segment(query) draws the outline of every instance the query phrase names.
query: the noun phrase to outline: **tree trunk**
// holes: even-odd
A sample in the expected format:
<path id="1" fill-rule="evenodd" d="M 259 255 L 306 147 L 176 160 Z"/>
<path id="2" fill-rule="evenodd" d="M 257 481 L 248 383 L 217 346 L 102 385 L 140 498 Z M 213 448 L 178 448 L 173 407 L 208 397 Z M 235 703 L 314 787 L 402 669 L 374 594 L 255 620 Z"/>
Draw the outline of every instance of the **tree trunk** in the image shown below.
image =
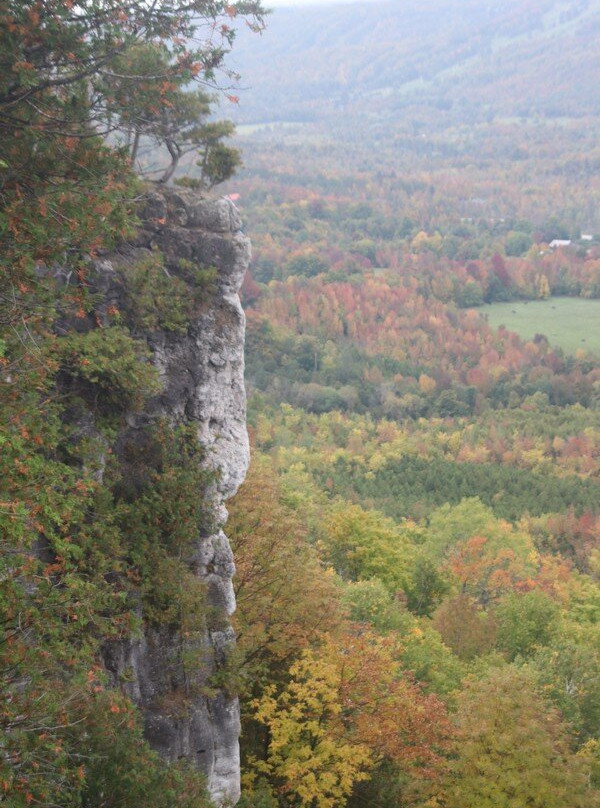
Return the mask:
<path id="1" fill-rule="evenodd" d="M 134 168 L 139 146 L 140 138 L 140 134 L 139 130 L 136 130 L 133 140 L 133 144 L 131 150 L 131 164 Z"/>
<path id="2" fill-rule="evenodd" d="M 165 144 L 171 157 L 171 163 L 159 181 L 161 183 L 166 183 L 170 180 L 176 169 L 181 155 L 181 151 L 177 145 L 172 141 L 166 140 Z"/>

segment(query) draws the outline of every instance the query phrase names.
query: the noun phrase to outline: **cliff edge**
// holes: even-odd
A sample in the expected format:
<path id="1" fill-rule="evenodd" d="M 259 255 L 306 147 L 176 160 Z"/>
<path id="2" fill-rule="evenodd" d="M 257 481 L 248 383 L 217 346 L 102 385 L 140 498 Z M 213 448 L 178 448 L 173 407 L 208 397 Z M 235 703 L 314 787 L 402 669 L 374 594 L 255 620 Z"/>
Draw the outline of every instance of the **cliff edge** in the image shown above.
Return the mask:
<path id="1" fill-rule="evenodd" d="M 131 414 L 115 445 L 124 457 L 127 447 L 141 441 L 149 425 L 167 421 L 170 425 L 193 428 L 204 451 L 203 464 L 213 472 L 208 490 L 197 493 L 207 501 L 212 518 L 200 527 L 186 564 L 206 587 L 206 612 L 201 630 L 190 637 L 170 626 L 147 625 L 133 639 L 107 644 L 102 655 L 114 685 L 119 687 L 136 703 L 142 713 L 147 740 L 167 761 L 186 759 L 206 775 L 210 793 L 216 803 L 235 802 L 239 796 L 239 708 L 237 699 L 218 678 L 235 639 L 228 618 L 236 608 L 232 584 L 234 564 L 229 542 L 223 530 L 227 516 L 225 501 L 235 493 L 245 476 L 249 461 L 244 382 L 244 349 L 245 319 L 238 294 L 250 257 L 250 241 L 242 234 L 240 217 L 230 200 L 198 198 L 194 193 L 163 189 L 148 194 L 139 213 L 141 224 L 136 240 L 96 262 L 95 270 L 106 306 L 123 304 L 120 281 L 124 270 L 160 253 L 167 276 L 177 277 L 183 265 L 209 268 L 214 274 L 214 289 L 209 300 L 197 308 L 183 330 L 150 329 L 143 334 L 160 381 L 160 391 L 150 399 L 142 411 Z"/>

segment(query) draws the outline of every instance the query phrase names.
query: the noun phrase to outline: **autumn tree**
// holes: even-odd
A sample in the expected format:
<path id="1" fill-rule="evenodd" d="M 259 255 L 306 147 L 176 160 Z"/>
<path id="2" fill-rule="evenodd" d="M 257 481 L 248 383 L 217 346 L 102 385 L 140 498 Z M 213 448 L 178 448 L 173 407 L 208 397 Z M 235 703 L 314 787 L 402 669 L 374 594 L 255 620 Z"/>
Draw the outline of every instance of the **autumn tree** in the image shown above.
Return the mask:
<path id="1" fill-rule="evenodd" d="M 236 560 L 236 575 L 234 583 L 237 605 L 235 620 L 241 669 L 251 688 L 263 685 L 277 675 L 278 670 L 287 668 L 292 660 L 338 625 L 342 615 L 334 577 L 323 568 L 314 550 L 307 541 L 307 532 L 301 516 L 284 503 L 284 492 L 267 458 L 256 457 L 245 482 L 231 503 L 228 532 Z"/>
<path id="2" fill-rule="evenodd" d="M 596 738 L 600 735 L 600 678 L 598 674 L 597 650 L 600 643 L 600 629 L 597 624 L 578 624 L 564 619 L 556 628 L 551 642 L 538 648 L 528 661 L 528 667 L 548 698 L 552 701 L 572 727 L 579 743 Z"/>
<path id="3" fill-rule="evenodd" d="M 460 659 L 468 661 L 483 653 L 490 651 L 494 645 L 496 626 L 494 622 L 473 599 L 462 592 L 454 597 L 446 598 L 433 615 L 433 625 L 439 632 L 444 642 Z"/>
<path id="4" fill-rule="evenodd" d="M 414 613 L 421 616 L 430 616 L 437 605 L 450 588 L 447 577 L 431 559 L 422 553 L 417 555 L 416 559 L 404 588 L 408 607 Z"/>
<path id="5" fill-rule="evenodd" d="M 584 808 L 597 804 L 595 795 L 588 787 L 584 761 L 570 751 L 568 733 L 557 712 L 537 694 L 529 678 L 522 672 L 507 666 L 491 672 L 486 679 L 471 681 L 457 699 L 456 723 L 458 728 L 455 747 L 456 758 L 448 785 L 445 804 L 450 808 L 513 808 L 520 805 L 535 808 L 562 808 L 566 805 Z"/>
<path id="6" fill-rule="evenodd" d="M 157 6 L 138 0 L 91 0 L 84 2 L 54 0 L 50 2 L 1 0 L 0 13 L 3 23 L 0 32 L 0 140 L 2 195 L 2 256 L 13 275 L 21 265 L 19 252 L 25 249 L 36 259 L 65 258 L 65 251 L 73 255 L 81 241 L 82 252 L 114 233 L 117 237 L 125 208 L 122 204 L 124 167 L 118 151 L 108 148 L 103 137 L 129 118 L 128 110 L 118 105 L 118 94 L 107 89 L 121 81 L 145 86 L 141 98 L 164 96 L 171 81 L 177 86 L 196 81 L 205 86 L 217 86 L 219 69 L 227 84 L 231 81 L 223 65 L 235 35 L 232 18 L 244 17 L 253 29 L 262 26 L 263 13 L 259 0 L 240 0 L 234 3 L 179 0 Z M 206 102 L 190 93 L 190 100 L 180 98 L 180 123 L 189 131 L 191 116 L 206 110 Z M 131 104 L 131 94 L 119 97 L 126 108 Z M 120 64 L 133 70 L 127 75 L 118 72 Z M 153 64 L 150 53 L 160 54 L 160 64 Z M 145 52 L 143 65 L 134 56 Z M 215 133 L 209 130 L 208 137 L 214 141 Z M 161 106 L 168 111 L 169 101 Z"/>
<path id="7" fill-rule="evenodd" d="M 355 784 L 368 778 L 371 771 L 386 761 L 408 776 L 436 781 L 444 770 L 443 752 L 447 745 L 450 730 L 442 703 L 435 696 L 424 694 L 403 671 L 394 650 L 394 642 L 350 627 L 345 633 L 329 639 L 318 649 L 308 650 L 290 667 L 288 684 L 281 690 L 271 685 L 256 703 L 256 719 L 268 727 L 268 749 L 265 757 L 252 761 L 253 771 L 266 775 L 283 794 L 286 804 L 302 806 L 338 806 L 344 804 Z"/>
<path id="8" fill-rule="evenodd" d="M 341 726 L 342 710 L 339 694 L 341 683 L 339 670 L 334 662 L 320 658 L 308 649 L 289 669 L 290 681 L 286 689 L 277 696 L 275 685 L 268 687 L 264 695 L 256 704 L 256 719 L 268 728 L 269 746 L 266 760 L 253 762 L 255 769 L 270 778 L 283 794 L 286 805 L 304 808 L 333 808 L 344 803 L 355 783 L 368 776 L 367 771 L 372 760 L 368 746 L 345 736 Z"/>
<path id="9" fill-rule="evenodd" d="M 34 0 L 3 0 L 2 64 L 5 70 L 0 88 L 0 118 L 7 127 L 15 126 L 24 130 L 33 125 L 52 136 L 60 138 L 70 133 L 60 131 L 60 124 L 79 127 L 78 134 L 83 135 L 92 122 L 106 124 L 106 101 L 96 84 L 99 79 L 112 76 L 112 68 L 123 54 L 143 42 L 168 43 L 172 61 L 171 73 L 210 84 L 216 82 L 216 72 L 224 67 L 224 59 L 235 37 L 235 30 L 229 21 L 237 16 L 245 17 L 251 27 L 258 29 L 262 24 L 264 12 L 258 0 L 239 0 L 235 3 L 177 0 L 160 7 L 137 0 L 90 0 L 86 2 L 59 0 L 41 4 Z M 138 77 L 145 80 L 150 76 L 145 69 Z M 156 80 L 165 80 L 165 74 L 153 74 Z M 68 112 L 72 107 L 78 114 Z"/>
<path id="10" fill-rule="evenodd" d="M 549 644 L 556 631 L 559 617 L 559 608 L 557 603 L 543 591 L 536 589 L 529 592 L 509 592 L 498 601 L 493 613 L 497 628 L 497 646 L 506 653 L 509 660 L 513 660 L 518 657 L 528 657 L 536 650 Z"/>
<path id="11" fill-rule="evenodd" d="M 446 560 L 447 565 L 459 586 L 461 592 L 474 598 L 484 605 L 501 594 L 514 588 L 515 584 L 535 574 L 538 560 L 531 537 L 522 530 L 515 530 L 510 523 L 495 518 L 491 510 L 476 499 L 465 499 L 455 506 L 445 505 L 435 511 L 430 521 L 427 546 L 433 557 Z"/>
<path id="12" fill-rule="evenodd" d="M 375 511 L 368 511 L 359 506 L 340 502 L 327 513 L 323 521 L 323 552 L 325 557 L 343 577 L 353 580 L 362 580 L 370 578 L 377 578 L 385 583 L 392 592 L 400 590 L 406 582 L 415 551 L 410 535 L 410 530 L 403 530 L 390 519 Z"/>

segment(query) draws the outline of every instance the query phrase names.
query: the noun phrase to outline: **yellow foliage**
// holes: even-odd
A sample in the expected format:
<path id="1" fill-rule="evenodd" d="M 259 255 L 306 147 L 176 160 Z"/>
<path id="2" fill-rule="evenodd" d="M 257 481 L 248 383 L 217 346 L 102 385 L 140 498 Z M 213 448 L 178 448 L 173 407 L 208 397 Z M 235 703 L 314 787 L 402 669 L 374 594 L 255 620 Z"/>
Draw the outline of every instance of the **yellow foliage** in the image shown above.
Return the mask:
<path id="1" fill-rule="evenodd" d="M 340 719 L 342 708 L 339 698 L 341 679 L 338 665 L 324 658 L 317 658 L 312 650 L 306 650 L 290 669 L 290 683 L 277 697 L 275 685 L 268 687 L 263 697 L 254 703 L 256 720 L 268 727 L 270 740 L 269 751 L 266 761 L 254 761 L 255 768 L 260 772 L 281 782 L 283 791 L 294 793 L 298 805 L 307 808 L 340 808 L 345 802 L 355 783 L 368 778 L 368 770 L 374 761 L 366 744 L 352 742 L 341 732 Z"/>
<path id="2" fill-rule="evenodd" d="M 333 506 L 323 519 L 323 547 L 328 558 L 342 575 L 352 580 L 363 580 L 374 577 L 378 578 L 393 592 L 401 589 L 408 570 L 413 561 L 415 552 L 411 536 L 392 520 L 377 511 L 366 510 L 359 506 L 343 502 Z"/>

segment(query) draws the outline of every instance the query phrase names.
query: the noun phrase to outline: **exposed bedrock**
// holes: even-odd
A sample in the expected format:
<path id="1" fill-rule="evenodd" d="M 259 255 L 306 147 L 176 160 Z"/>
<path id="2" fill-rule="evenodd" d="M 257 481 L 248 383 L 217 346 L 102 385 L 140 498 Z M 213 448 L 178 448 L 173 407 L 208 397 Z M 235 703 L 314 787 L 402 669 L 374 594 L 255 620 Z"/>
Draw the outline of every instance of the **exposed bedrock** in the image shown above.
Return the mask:
<path id="1" fill-rule="evenodd" d="M 113 678 L 139 706 L 144 718 L 147 738 L 166 760 L 187 759 L 205 773 L 215 802 L 234 801 L 239 797 L 239 708 L 237 699 L 211 684 L 235 639 L 228 618 L 236 608 L 232 584 L 234 564 L 229 543 L 223 529 L 227 515 L 225 504 L 243 482 L 249 461 L 244 382 L 244 349 L 245 317 L 237 294 L 250 259 L 250 241 L 242 234 L 240 217 L 230 200 L 199 198 L 192 193 L 165 189 L 149 194 L 140 212 L 141 226 L 137 240 L 98 262 L 96 268 L 108 300 L 120 294 L 112 279 L 125 261 L 134 263 L 158 250 L 164 255 L 166 269 L 176 275 L 181 259 L 217 270 L 217 290 L 208 304 L 198 308 L 185 333 L 154 331 L 146 337 L 163 386 L 144 412 L 129 417 L 128 441 L 158 418 L 166 418 L 173 424 L 194 424 L 206 453 L 205 464 L 217 472 L 209 496 L 215 516 L 209 536 L 200 531 L 188 564 L 206 585 L 209 617 L 202 637 L 190 642 L 167 628 L 147 629 L 141 637 L 106 648 L 104 661 Z M 192 651 L 197 662 L 191 674 L 181 658 Z M 179 693 L 186 693 L 186 699 L 178 703 Z"/>

